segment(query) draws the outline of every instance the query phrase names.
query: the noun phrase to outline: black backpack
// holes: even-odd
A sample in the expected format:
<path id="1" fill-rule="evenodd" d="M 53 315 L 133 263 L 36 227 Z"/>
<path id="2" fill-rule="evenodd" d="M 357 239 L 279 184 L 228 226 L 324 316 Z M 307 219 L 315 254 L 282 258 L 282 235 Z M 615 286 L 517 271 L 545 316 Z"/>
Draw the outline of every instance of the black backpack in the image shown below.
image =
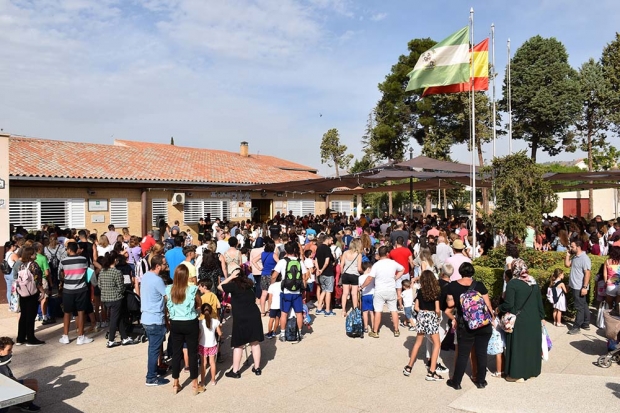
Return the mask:
<path id="1" fill-rule="evenodd" d="M 298 341 L 299 339 L 299 330 L 297 324 L 297 319 L 296 317 L 292 317 L 287 320 L 285 333 L 285 337 L 286 341 Z"/>
<path id="2" fill-rule="evenodd" d="M 6 275 L 11 274 L 12 270 L 11 266 L 9 265 L 8 261 L 4 260 L 3 259 L 0 263 L 0 269 L 4 275 L 5 273 Z"/>

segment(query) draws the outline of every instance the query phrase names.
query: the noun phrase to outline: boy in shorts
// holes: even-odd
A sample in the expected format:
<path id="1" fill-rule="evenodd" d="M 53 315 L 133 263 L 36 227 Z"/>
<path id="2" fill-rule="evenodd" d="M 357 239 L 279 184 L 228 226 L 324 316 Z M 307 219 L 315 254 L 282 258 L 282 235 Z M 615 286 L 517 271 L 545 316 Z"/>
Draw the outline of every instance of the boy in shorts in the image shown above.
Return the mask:
<path id="1" fill-rule="evenodd" d="M 402 296 L 405 318 L 405 323 L 401 323 L 401 326 L 409 328 L 409 331 L 415 331 L 417 323 L 415 317 L 415 311 L 413 308 L 413 303 L 417 294 L 416 295 L 416 290 L 413 289 L 410 280 L 403 280 L 402 283 Z"/>
<path id="2" fill-rule="evenodd" d="M 361 306 L 364 329 L 365 333 L 368 333 L 369 329 L 369 317 L 371 325 L 373 323 L 374 315 L 374 307 L 373 303 L 374 291 L 374 279 L 373 278 L 369 284 L 361 290 Z M 367 278 L 373 265 L 369 262 L 362 262 L 362 266 L 363 274 L 359 276 L 359 280 L 358 281 L 359 285 L 363 285 Z"/>
<path id="3" fill-rule="evenodd" d="M 268 325 L 268 332 L 265 337 L 272 340 L 276 335 L 275 329 L 279 326 L 281 314 L 280 305 L 281 284 L 282 276 L 280 273 L 277 277 L 275 282 L 269 286 L 268 291 L 269 320 Z"/>
<path id="4" fill-rule="evenodd" d="M 314 292 L 314 288 L 316 280 L 315 275 L 314 276 L 315 271 L 314 262 L 312 258 L 312 251 L 307 249 L 304 253 L 305 259 L 304 264 L 309 273 L 309 278 L 307 282 L 307 287 L 306 289 L 304 303 L 307 302 L 310 296 Z"/>

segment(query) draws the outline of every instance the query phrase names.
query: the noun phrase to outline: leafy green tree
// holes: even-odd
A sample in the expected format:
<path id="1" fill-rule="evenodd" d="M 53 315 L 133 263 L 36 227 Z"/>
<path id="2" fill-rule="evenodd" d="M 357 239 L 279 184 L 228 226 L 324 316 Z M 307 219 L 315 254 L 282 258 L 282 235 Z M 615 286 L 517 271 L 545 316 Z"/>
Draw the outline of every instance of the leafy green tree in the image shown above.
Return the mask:
<path id="1" fill-rule="evenodd" d="M 339 131 L 334 128 L 327 131 L 323 136 L 320 147 L 322 163 L 327 163 L 330 167 L 335 165 L 336 177 L 340 177 L 339 169 L 347 169 L 353 157 L 353 154 L 346 154 L 347 146 L 340 144 Z"/>
<path id="2" fill-rule="evenodd" d="M 616 32 L 615 39 L 610 43 L 605 46 L 602 53 L 601 62 L 605 76 L 609 84 L 610 90 L 610 95 L 608 103 L 609 107 L 610 119 L 615 126 L 616 132 L 620 132 L 620 33 Z"/>
<path id="3" fill-rule="evenodd" d="M 620 159 L 620 151 L 615 147 L 611 145 L 607 142 L 605 142 L 600 149 L 595 146 L 592 150 L 593 166 L 594 170 L 601 171 L 599 170 L 607 171 L 618 167 L 618 163 Z"/>
<path id="4" fill-rule="evenodd" d="M 604 73 L 602 64 L 591 58 L 588 62 L 584 63 L 579 70 L 579 82 L 583 99 L 582 107 L 580 115 L 575 123 L 576 134 L 581 137 L 581 150 L 588 152 L 588 172 L 594 171 L 593 157 L 593 148 L 602 147 L 606 144 L 607 132 L 610 126 L 610 115 L 609 111 L 610 87 Z M 589 188 L 589 193 L 590 211 L 593 211 L 594 207 L 593 189 Z"/>
<path id="5" fill-rule="evenodd" d="M 539 147 L 553 157 L 571 145 L 571 136 L 568 132 L 581 108 L 580 90 L 576 71 L 568 64 L 568 55 L 563 44 L 554 38 L 545 39 L 538 35 L 526 41 L 516 52 L 511 61 L 513 138 L 527 141 L 531 149 L 531 158 L 535 161 Z M 502 110 L 507 110 L 507 75 L 503 87 L 503 98 L 499 105 Z"/>
<path id="6" fill-rule="evenodd" d="M 511 155 L 494 159 L 491 166 L 485 168 L 486 172 L 495 171 L 496 204 L 495 209 L 489 218 L 491 225 L 496 229 L 503 229 L 508 235 L 523 237 L 528 223 L 539 223 L 544 213 L 550 213 L 556 208 L 558 197 L 554 192 L 549 181 L 543 180 L 544 168 L 536 163 L 526 155 L 524 150 Z"/>

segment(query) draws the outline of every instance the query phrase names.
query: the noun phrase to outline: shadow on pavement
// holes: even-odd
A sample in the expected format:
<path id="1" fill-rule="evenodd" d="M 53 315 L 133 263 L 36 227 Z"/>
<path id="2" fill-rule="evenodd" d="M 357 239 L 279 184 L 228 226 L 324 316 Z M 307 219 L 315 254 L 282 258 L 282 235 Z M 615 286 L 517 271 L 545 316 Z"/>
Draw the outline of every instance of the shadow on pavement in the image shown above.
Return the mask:
<path id="1" fill-rule="evenodd" d="M 606 386 L 613 391 L 614 396 L 615 396 L 618 398 L 620 398 L 620 384 L 616 383 L 607 383 L 607 385 Z"/>
<path id="2" fill-rule="evenodd" d="M 39 380 L 39 391 L 35 400 L 35 403 L 44 405 L 46 411 L 53 411 L 73 413 L 81 412 L 63 401 L 78 397 L 90 384 L 74 380 L 76 376 L 71 374 L 63 375 L 66 368 L 79 363 L 82 359 L 78 358 L 66 362 L 61 366 L 48 366 L 32 372 L 27 377 Z"/>
<path id="3" fill-rule="evenodd" d="M 584 354 L 595 356 L 601 355 L 606 353 L 605 342 L 597 340 L 598 341 L 586 340 L 580 340 L 578 341 L 571 341 L 570 345 Z"/>

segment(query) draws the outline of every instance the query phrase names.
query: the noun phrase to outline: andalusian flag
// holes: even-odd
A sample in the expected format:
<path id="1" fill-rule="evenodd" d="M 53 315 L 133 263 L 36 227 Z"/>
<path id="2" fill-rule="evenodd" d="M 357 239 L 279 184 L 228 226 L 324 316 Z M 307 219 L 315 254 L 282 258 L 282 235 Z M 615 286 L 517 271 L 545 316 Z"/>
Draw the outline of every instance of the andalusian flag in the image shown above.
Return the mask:
<path id="1" fill-rule="evenodd" d="M 442 86 L 451 85 L 468 81 L 470 77 L 469 46 L 469 27 L 467 26 L 437 44 L 421 55 L 413 70 L 408 75 L 410 79 L 406 89 L 408 91 L 434 86 Z"/>
<path id="2" fill-rule="evenodd" d="M 488 47 L 489 39 L 487 38 L 473 48 L 474 69 L 473 86 L 475 91 L 488 90 L 489 79 L 488 70 Z M 466 82 L 445 86 L 429 87 L 423 92 L 422 97 L 435 94 L 441 94 L 467 92 L 470 90 L 471 82 Z"/>

